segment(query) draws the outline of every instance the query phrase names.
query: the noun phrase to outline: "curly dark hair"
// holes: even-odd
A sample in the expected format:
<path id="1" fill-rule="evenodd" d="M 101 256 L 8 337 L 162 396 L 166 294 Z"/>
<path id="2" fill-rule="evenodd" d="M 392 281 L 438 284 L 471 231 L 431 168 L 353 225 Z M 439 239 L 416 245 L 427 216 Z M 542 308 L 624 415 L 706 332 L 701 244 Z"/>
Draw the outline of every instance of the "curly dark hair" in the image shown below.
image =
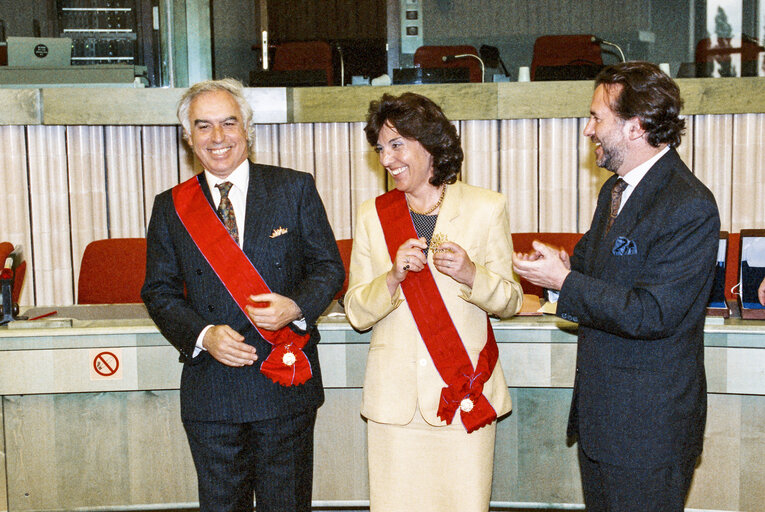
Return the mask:
<path id="1" fill-rule="evenodd" d="M 437 187 L 445 183 L 450 184 L 455 182 L 460 171 L 464 155 L 460 143 L 460 138 L 454 125 L 448 120 L 439 106 L 427 97 L 406 91 L 398 97 L 385 93 L 380 100 L 370 102 L 368 113 L 364 130 L 368 141 L 373 147 L 377 145 L 379 132 L 386 123 L 394 128 L 401 136 L 418 141 L 433 158 L 434 172 L 428 183 Z"/>
<path id="2" fill-rule="evenodd" d="M 618 96 L 611 97 L 611 107 L 618 117 L 625 120 L 637 117 L 646 133 L 649 144 L 655 148 L 664 143 L 674 147 L 679 146 L 685 130 L 685 120 L 678 117 L 683 104 L 679 89 L 675 82 L 654 64 L 640 61 L 631 61 L 605 67 L 595 79 L 595 87 L 602 84 L 609 90 L 614 84 L 622 86 Z"/>

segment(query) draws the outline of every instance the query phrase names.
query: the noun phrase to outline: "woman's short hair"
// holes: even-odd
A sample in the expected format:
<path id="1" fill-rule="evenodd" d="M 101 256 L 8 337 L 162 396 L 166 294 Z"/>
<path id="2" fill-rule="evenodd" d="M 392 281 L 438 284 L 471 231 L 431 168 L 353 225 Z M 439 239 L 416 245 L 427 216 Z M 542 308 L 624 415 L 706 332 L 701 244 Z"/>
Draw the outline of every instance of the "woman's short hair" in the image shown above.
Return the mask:
<path id="1" fill-rule="evenodd" d="M 232 95 L 239 107 L 243 125 L 245 129 L 247 137 L 248 148 L 252 148 L 254 141 L 254 128 L 252 124 L 253 111 L 251 107 L 244 96 L 242 83 L 237 80 L 230 78 L 216 80 L 210 80 L 199 82 L 190 87 L 179 100 L 177 108 L 177 116 L 183 127 L 183 135 L 184 139 L 188 140 L 191 128 L 191 121 L 189 118 L 189 111 L 191 103 L 197 96 L 207 92 L 224 91 Z"/>
<path id="2" fill-rule="evenodd" d="M 434 171 L 429 183 L 435 186 L 439 186 L 445 183 L 454 183 L 461 168 L 464 155 L 460 143 L 460 138 L 454 125 L 448 120 L 439 106 L 427 97 L 407 91 L 399 96 L 384 94 L 380 100 L 371 102 L 369 108 L 364 130 L 368 141 L 373 147 L 377 145 L 380 130 L 387 124 L 395 129 L 401 136 L 418 141 L 433 158 Z"/>
<path id="3" fill-rule="evenodd" d="M 685 120 L 679 117 L 683 103 L 679 89 L 675 82 L 654 64 L 640 61 L 631 61 L 608 66 L 599 73 L 595 80 L 595 86 L 604 85 L 609 95 L 611 107 L 618 117 L 625 120 L 637 117 L 646 133 L 649 144 L 655 147 L 665 143 L 673 147 L 679 146 L 685 129 Z M 615 85 L 621 86 L 617 94 L 611 95 L 609 89 Z"/>

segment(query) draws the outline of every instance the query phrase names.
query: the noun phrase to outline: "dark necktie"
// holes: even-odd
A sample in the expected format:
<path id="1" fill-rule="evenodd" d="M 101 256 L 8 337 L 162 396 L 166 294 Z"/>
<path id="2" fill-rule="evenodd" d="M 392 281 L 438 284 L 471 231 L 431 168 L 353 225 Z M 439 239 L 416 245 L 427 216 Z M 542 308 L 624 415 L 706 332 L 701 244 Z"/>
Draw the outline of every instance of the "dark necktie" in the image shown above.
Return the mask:
<path id="1" fill-rule="evenodd" d="M 227 230 L 236 243 L 239 244 L 238 230 L 233 206 L 228 196 L 230 190 L 233 185 L 231 182 L 224 182 L 215 186 L 220 190 L 221 197 L 217 212 L 224 224 Z"/>
<path id="2" fill-rule="evenodd" d="M 604 235 L 608 233 L 619 213 L 619 210 L 621 203 L 622 192 L 626 189 L 627 185 L 626 181 L 619 177 L 614 185 L 611 192 L 610 213 L 606 229 Z"/>

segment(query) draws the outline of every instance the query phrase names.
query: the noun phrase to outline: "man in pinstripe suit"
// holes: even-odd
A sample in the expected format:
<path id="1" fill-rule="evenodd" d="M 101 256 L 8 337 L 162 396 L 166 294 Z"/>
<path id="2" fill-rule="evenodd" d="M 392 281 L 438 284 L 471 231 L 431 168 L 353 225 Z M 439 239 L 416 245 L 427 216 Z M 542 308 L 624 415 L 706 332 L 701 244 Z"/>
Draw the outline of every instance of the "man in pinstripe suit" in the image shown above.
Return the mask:
<path id="1" fill-rule="evenodd" d="M 252 142 L 251 110 L 242 94 L 242 85 L 232 79 L 197 83 L 180 98 L 178 113 L 186 139 L 204 168 L 204 172 L 156 197 L 147 236 L 147 273 L 141 295 L 151 316 L 163 334 L 179 351 L 184 365 L 181 380 L 181 413 L 197 472 L 201 511 L 251 511 L 255 493 L 258 512 L 310 511 L 311 505 L 314 424 L 317 410 L 324 398 L 316 344 L 320 339 L 315 323 L 344 281 L 344 269 L 321 201 L 310 175 L 286 169 L 249 163 L 247 156 Z"/>

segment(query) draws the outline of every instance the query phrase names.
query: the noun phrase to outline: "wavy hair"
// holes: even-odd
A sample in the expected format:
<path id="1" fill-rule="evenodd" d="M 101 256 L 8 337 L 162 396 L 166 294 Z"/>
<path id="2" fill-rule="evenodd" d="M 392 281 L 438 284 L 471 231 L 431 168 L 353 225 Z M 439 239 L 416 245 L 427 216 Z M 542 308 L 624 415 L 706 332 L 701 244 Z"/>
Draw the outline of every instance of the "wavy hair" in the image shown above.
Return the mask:
<path id="1" fill-rule="evenodd" d="M 679 89 L 675 82 L 654 64 L 640 61 L 631 61 L 605 67 L 595 79 L 595 87 L 603 83 L 610 98 L 611 107 L 619 118 L 625 120 L 637 117 L 646 133 L 649 144 L 655 148 L 665 143 L 673 147 L 679 146 L 685 130 L 685 120 L 679 117 L 683 103 Z M 615 95 L 610 94 L 618 84 Z"/>
<path id="2" fill-rule="evenodd" d="M 461 168 L 464 156 L 460 142 L 460 138 L 454 125 L 448 120 L 439 106 L 427 97 L 407 91 L 399 96 L 384 94 L 380 100 L 371 102 L 369 108 L 364 130 L 368 141 L 373 147 L 377 145 L 380 130 L 387 124 L 395 129 L 401 136 L 418 141 L 433 158 L 434 175 L 429 180 L 430 184 L 437 187 L 445 183 L 454 183 Z"/>
<path id="3" fill-rule="evenodd" d="M 248 148 L 251 149 L 254 142 L 254 128 L 252 124 L 253 111 L 251 107 L 244 96 L 244 87 L 240 81 L 230 78 L 216 80 L 210 80 L 199 82 L 190 87 L 182 96 L 178 102 L 177 111 L 177 116 L 183 127 L 183 136 L 187 143 L 191 132 L 191 121 L 189 118 L 189 111 L 191 103 L 195 98 L 204 93 L 210 92 L 223 91 L 228 92 L 238 104 L 243 124 L 247 137 Z"/>

